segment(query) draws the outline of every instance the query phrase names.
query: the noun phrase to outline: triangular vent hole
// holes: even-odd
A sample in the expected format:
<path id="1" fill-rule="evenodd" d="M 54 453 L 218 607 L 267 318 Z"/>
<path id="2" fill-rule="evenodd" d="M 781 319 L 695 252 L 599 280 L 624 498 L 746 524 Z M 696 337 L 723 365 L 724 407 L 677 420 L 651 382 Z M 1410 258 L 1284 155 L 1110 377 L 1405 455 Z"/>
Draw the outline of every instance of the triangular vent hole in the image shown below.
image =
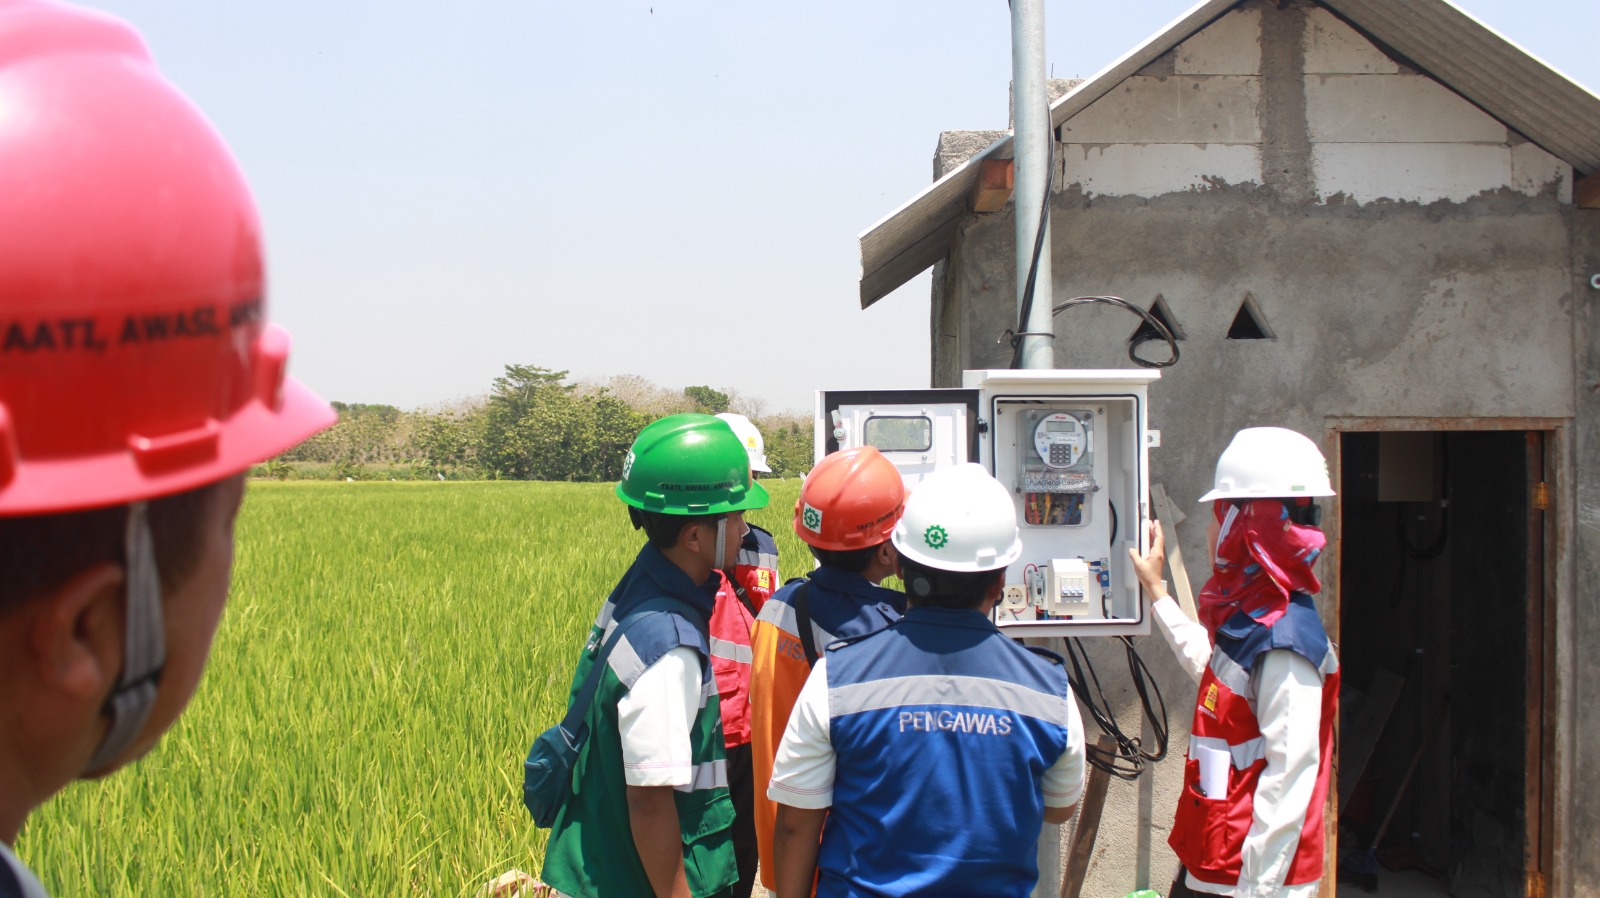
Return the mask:
<path id="1" fill-rule="evenodd" d="M 1264 316 L 1253 295 L 1247 293 L 1228 330 L 1227 340 L 1275 340 L 1275 334 L 1267 324 Z"/>
<path id="2" fill-rule="evenodd" d="M 1158 294 L 1149 310 L 1151 315 L 1167 327 L 1176 340 L 1186 340 L 1186 333 L 1176 319 L 1162 296 Z M 1145 342 L 1164 339 L 1155 327 L 1143 320 L 1130 337 L 1130 343 L 1136 346 Z"/>

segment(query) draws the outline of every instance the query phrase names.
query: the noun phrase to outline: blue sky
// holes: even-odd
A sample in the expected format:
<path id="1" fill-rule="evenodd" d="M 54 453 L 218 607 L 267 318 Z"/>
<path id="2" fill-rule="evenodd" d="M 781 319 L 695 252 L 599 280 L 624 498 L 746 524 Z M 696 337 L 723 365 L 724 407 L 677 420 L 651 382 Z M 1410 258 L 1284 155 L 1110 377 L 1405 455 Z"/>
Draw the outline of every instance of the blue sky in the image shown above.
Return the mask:
<path id="1" fill-rule="evenodd" d="M 928 184 L 940 130 L 1006 127 L 1010 58 L 1008 12 L 1004 0 L 819 0 L 807 3 L 653 0 L 421 2 L 100 0 L 89 4 L 127 18 L 143 32 L 163 70 L 207 112 L 234 148 L 254 188 L 267 230 L 271 313 L 296 336 L 293 371 L 330 399 L 418 407 L 480 394 L 508 362 L 570 370 L 575 379 L 637 373 L 669 388 L 704 384 L 762 398 L 769 409 L 809 409 L 814 389 L 927 386 L 928 279 L 922 275 L 866 312 L 858 309 L 858 233 Z M 1111 4 L 1046 0 L 1047 56 L 1054 77 L 1088 76 L 1186 10 L 1188 0 Z M 1468 11 L 1592 90 L 1600 86 L 1600 59 L 1588 45 L 1600 30 L 1597 0 L 1461 0 Z"/>

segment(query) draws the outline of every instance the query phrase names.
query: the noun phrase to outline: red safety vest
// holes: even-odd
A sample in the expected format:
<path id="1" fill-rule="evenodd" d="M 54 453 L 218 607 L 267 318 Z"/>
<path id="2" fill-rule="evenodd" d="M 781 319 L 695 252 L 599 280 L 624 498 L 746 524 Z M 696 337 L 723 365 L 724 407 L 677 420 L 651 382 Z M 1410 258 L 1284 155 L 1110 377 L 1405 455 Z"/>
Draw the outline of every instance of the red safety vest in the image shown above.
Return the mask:
<path id="1" fill-rule="evenodd" d="M 743 587 L 749 606 L 737 594 L 726 577 L 722 576 L 713 612 L 709 622 L 710 653 L 720 699 L 725 747 L 732 748 L 751 742 L 751 729 L 749 696 L 753 656 L 751 633 L 756 615 L 778 585 L 776 543 L 767 531 L 752 525 L 739 551 L 734 577 Z"/>
<path id="2" fill-rule="evenodd" d="M 1297 885 L 1317 881 L 1324 869 L 1323 811 L 1328 793 L 1340 676 L 1337 656 L 1308 597 L 1297 596 L 1288 613 L 1269 628 L 1253 622 L 1241 612 L 1217 629 L 1215 650 L 1199 688 L 1191 732 L 1191 745 L 1207 745 L 1230 752 L 1233 762 L 1227 794 L 1221 798 L 1207 798 L 1199 790 L 1199 764 L 1192 752 L 1185 765 L 1185 783 L 1168 841 L 1190 875 L 1204 882 L 1230 886 L 1238 885 L 1244 843 L 1252 823 L 1254 795 L 1266 761 L 1266 746 L 1248 692 L 1252 668 L 1265 652 L 1276 649 L 1292 650 L 1307 658 L 1322 675 L 1319 757 L 1316 784 L 1284 885 Z"/>

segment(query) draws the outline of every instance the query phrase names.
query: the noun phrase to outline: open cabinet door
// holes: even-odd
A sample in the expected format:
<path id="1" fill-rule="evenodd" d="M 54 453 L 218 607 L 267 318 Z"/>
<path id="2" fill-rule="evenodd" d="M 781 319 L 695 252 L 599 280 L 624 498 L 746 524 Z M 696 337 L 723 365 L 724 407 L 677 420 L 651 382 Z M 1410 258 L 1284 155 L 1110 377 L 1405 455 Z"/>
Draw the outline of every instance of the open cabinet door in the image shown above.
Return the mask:
<path id="1" fill-rule="evenodd" d="M 925 390 L 831 391 L 819 392 L 816 422 L 816 459 L 844 448 L 871 445 L 883 452 L 896 466 L 910 489 L 936 469 L 978 459 L 978 391 L 966 389 L 933 389 Z"/>

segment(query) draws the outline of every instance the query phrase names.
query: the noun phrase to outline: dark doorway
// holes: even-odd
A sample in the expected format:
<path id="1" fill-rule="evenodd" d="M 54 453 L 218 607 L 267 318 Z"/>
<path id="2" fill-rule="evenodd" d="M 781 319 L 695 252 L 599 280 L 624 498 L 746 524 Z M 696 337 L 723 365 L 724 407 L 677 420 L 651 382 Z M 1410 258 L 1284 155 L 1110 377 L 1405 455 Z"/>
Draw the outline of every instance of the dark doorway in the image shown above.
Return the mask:
<path id="1" fill-rule="evenodd" d="M 1542 432 L 1422 431 L 1397 433 L 1350 432 L 1341 435 L 1339 622 L 1343 685 L 1340 730 L 1340 895 L 1354 894 L 1354 886 L 1375 885 L 1379 893 L 1450 894 L 1459 898 L 1522 896 L 1539 865 L 1529 846 L 1530 801 L 1535 837 L 1540 829 L 1536 782 L 1543 756 L 1528 720 L 1538 720 L 1540 689 L 1529 690 L 1530 668 L 1542 678 L 1543 534 L 1531 509 L 1541 500 Z"/>

